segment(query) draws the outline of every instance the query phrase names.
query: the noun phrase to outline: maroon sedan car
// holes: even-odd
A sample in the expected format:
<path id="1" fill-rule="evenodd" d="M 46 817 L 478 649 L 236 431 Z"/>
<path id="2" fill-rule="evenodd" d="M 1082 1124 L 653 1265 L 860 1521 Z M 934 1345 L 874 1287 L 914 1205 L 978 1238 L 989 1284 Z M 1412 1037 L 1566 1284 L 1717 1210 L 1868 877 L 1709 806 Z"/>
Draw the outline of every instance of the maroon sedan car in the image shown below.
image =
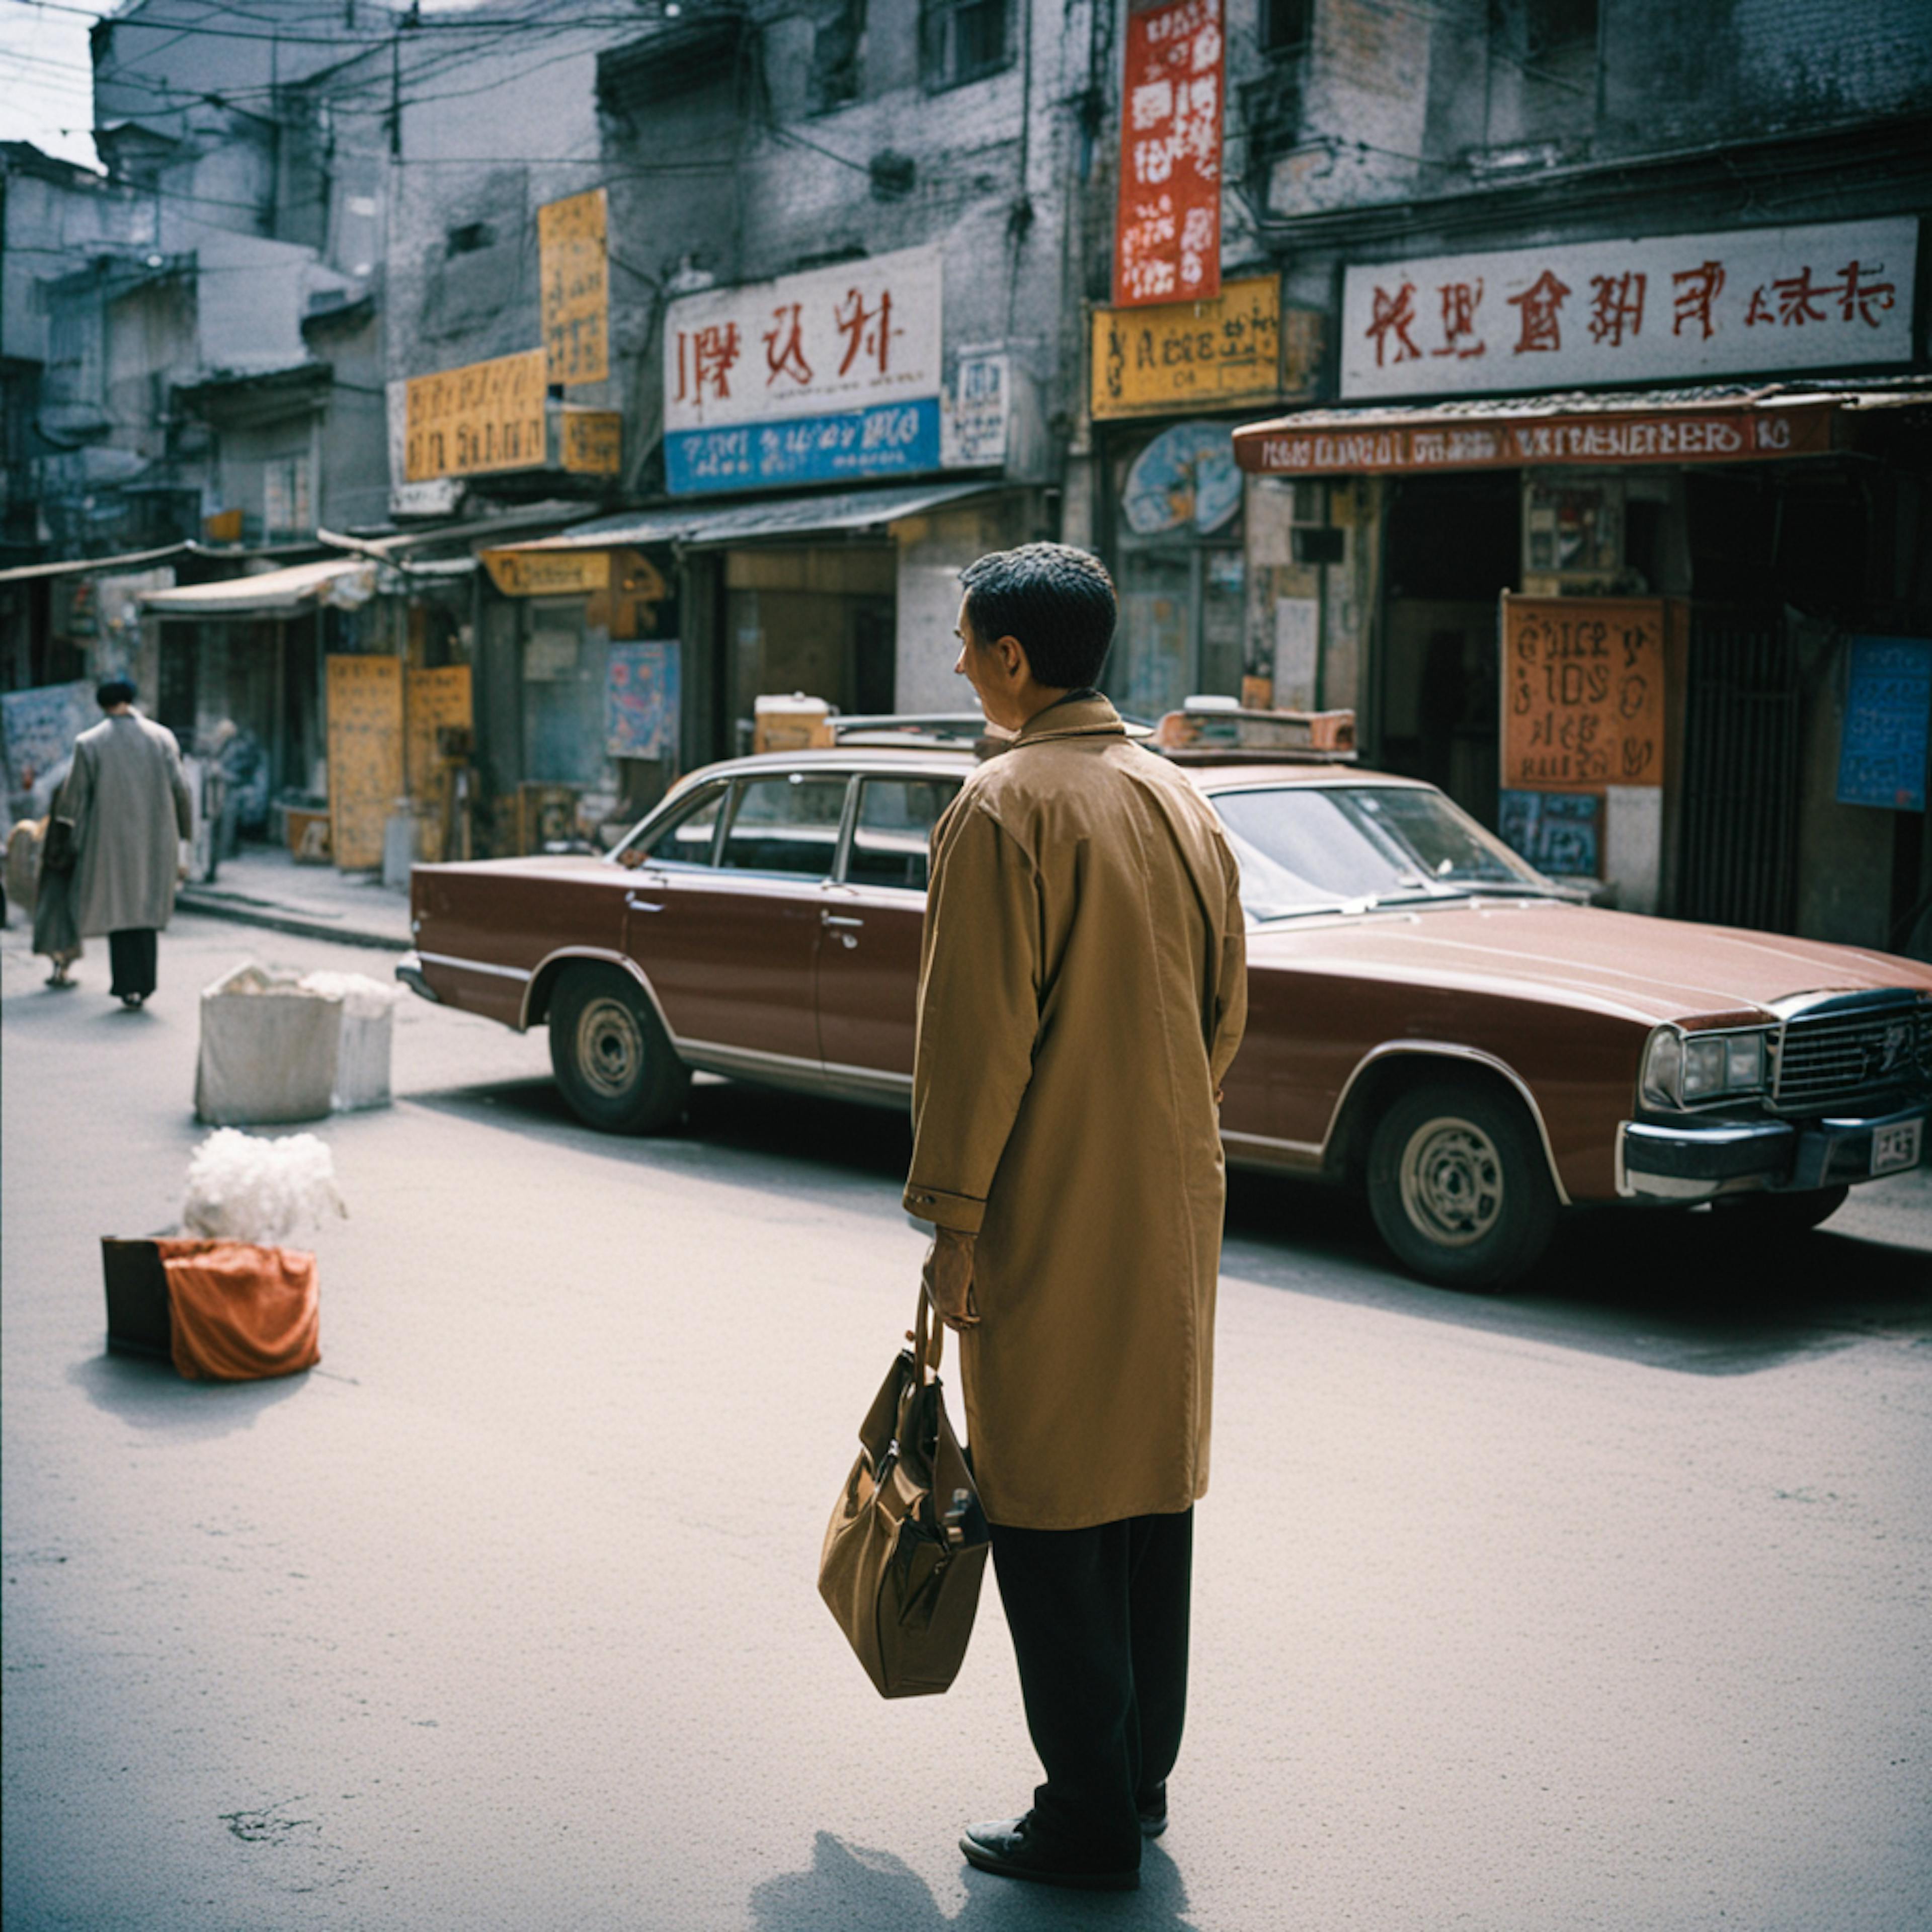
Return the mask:
<path id="1" fill-rule="evenodd" d="M 1249 922 L 1250 1019 L 1223 1106 L 1223 1142 L 1233 1165 L 1364 1184 L 1377 1227 L 1405 1264 L 1438 1282 L 1500 1286 L 1528 1270 L 1570 1204 L 1724 1202 L 1750 1224 L 1797 1230 L 1822 1220 L 1856 1183 L 1918 1165 L 1932 1107 L 1932 967 L 1845 946 L 1592 908 L 1540 875 L 1432 786 L 1326 760 L 1254 761 L 1148 750 L 1180 759 L 1215 807 L 1240 860 Z M 692 1070 L 901 1107 L 912 1084 L 916 975 L 930 829 L 975 764 L 973 749 L 916 739 L 738 759 L 689 776 L 611 853 L 418 866 L 412 882 L 415 951 L 398 975 L 423 996 L 524 1029 L 546 1023 L 559 1084 L 584 1121 L 614 1132 L 659 1130 L 679 1118 Z"/>

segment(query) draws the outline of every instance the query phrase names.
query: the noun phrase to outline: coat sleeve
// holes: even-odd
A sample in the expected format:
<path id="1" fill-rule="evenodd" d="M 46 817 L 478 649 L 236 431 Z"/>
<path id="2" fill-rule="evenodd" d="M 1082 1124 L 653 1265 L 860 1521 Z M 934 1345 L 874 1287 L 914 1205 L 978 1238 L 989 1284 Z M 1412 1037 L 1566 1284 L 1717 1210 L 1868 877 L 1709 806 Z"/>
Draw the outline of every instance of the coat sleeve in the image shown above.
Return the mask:
<path id="1" fill-rule="evenodd" d="M 1019 844 L 986 811 L 964 800 L 938 828 L 923 933 L 914 1088 L 914 1150 L 903 1206 L 915 1218 L 969 1234 L 980 1232 L 992 1183 L 1030 1078 L 1039 1020 L 1041 934 L 1037 883 L 1034 866 Z"/>
<path id="2" fill-rule="evenodd" d="M 169 779 L 175 808 L 178 837 L 184 841 L 190 841 L 194 835 L 194 805 L 177 740 L 170 734 L 165 736 Z"/>
<path id="3" fill-rule="evenodd" d="M 50 816 L 70 819 L 74 827 L 74 840 L 76 849 L 84 836 L 92 795 L 94 773 L 92 761 L 86 750 L 76 743 L 68 772 L 50 804 Z"/>
<path id="4" fill-rule="evenodd" d="M 1210 1058 L 1214 1084 L 1219 1090 L 1234 1058 L 1244 1032 L 1248 1000 L 1245 945 L 1245 916 L 1240 899 L 1238 864 L 1223 844 L 1222 860 L 1227 886 L 1227 904 L 1222 930 L 1220 969 L 1214 1000 L 1214 1021 L 1210 1041 Z"/>

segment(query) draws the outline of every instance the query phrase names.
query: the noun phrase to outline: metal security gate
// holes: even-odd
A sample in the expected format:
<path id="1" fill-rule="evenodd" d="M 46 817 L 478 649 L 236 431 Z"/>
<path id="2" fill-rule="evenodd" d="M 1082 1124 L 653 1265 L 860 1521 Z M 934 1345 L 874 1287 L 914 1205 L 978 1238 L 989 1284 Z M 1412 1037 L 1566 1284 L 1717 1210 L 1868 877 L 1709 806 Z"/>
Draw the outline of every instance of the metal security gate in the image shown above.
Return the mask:
<path id="1" fill-rule="evenodd" d="M 1687 692 L 1678 913 L 1684 918 L 1780 932 L 1790 932 L 1795 920 L 1801 744 L 1800 694 L 1795 647 L 1781 613 L 1693 608 Z"/>

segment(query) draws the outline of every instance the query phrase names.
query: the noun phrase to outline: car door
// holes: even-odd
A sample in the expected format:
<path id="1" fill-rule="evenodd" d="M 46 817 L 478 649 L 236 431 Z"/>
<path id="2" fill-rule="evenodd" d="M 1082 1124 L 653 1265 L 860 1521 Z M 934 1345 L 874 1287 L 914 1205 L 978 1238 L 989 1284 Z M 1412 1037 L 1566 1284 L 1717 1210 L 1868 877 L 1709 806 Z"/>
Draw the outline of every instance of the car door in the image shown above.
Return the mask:
<path id="1" fill-rule="evenodd" d="M 956 778 L 926 774 L 872 773 L 859 777 L 848 847 L 838 876 L 823 891 L 820 916 L 823 937 L 818 968 L 818 1040 L 829 1084 L 869 1097 L 910 1090 L 913 1070 L 917 978 L 932 827 L 959 788 Z"/>
<path id="2" fill-rule="evenodd" d="M 652 981 L 681 1054 L 693 1064 L 816 1085 L 820 1076 L 813 979 L 820 934 L 819 898 L 833 870 L 850 780 L 845 772 L 766 771 L 738 778 L 659 837 L 634 876 L 629 895 L 629 949 Z"/>

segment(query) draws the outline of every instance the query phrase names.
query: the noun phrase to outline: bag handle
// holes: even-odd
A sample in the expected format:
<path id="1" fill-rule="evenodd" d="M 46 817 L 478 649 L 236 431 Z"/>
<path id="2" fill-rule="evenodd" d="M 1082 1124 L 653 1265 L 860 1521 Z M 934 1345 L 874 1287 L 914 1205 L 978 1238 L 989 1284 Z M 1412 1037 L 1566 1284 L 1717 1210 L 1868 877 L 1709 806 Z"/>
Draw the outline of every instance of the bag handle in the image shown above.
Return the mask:
<path id="1" fill-rule="evenodd" d="M 922 1284 L 914 1336 L 915 1366 L 922 1385 L 937 1376 L 943 1355 L 945 1324 L 937 1318 L 928 1296 Z"/>

